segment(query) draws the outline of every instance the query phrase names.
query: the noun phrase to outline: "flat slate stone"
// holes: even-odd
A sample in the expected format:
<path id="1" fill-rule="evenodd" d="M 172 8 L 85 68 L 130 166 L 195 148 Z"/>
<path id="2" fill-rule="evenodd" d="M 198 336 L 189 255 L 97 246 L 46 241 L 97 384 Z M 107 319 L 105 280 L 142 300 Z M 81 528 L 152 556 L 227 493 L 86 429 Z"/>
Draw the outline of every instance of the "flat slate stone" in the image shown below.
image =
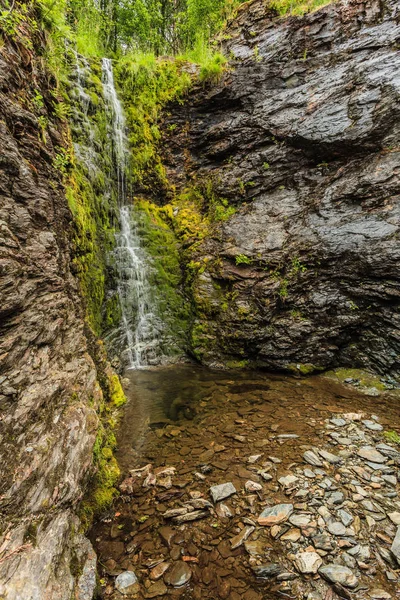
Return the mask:
<path id="1" fill-rule="evenodd" d="M 327 451 L 323 450 L 319 450 L 319 453 L 322 458 L 331 464 L 337 464 L 343 461 L 341 458 Z"/>
<path id="2" fill-rule="evenodd" d="M 357 455 L 366 460 L 375 463 L 382 464 L 386 462 L 387 458 L 372 446 L 361 447 L 358 451 Z"/>
<path id="3" fill-rule="evenodd" d="M 317 573 L 317 572 L 323 561 L 319 554 L 315 552 L 302 552 L 297 554 L 294 560 L 296 568 L 302 573 L 307 574 Z"/>
<path id="4" fill-rule="evenodd" d="M 345 587 L 354 588 L 358 585 L 358 579 L 349 568 L 335 563 L 327 565 L 321 566 L 318 570 L 319 574 L 333 584 L 338 583 Z"/>
<path id="5" fill-rule="evenodd" d="M 398 526 L 396 534 L 391 547 L 391 551 L 399 565 L 400 565 L 400 526 Z"/>
<path id="6" fill-rule="evenodd" d="M 276 525 L 286 521 L 293 511 L 293 504 L 279 504 L 277 505 L 264 509 L 258 518 L 258 522 L 260 525 L 269 526 Z"/>
<path id="7" fill-rule="evenodd" d="M 210 488 L 210 493 L 214 502 L 215 503 L 225 499 L 236 493 L 237 493 L 236 489 L 231 482 L 221 484 L 217 485 Z"/>
<path id="8" fill-rule="evenodd" d="M 304 460 L 309 464 L 313 465 L 311 466 L 316 466 L 321 467 L 323 466 L 322 462 L 316 454 L 310 450 L 307 450 L 303 455 Z"/>
<path id="9" fill-rule="evenodd" d="M 382 431 L 383 429 L 382 425 L 379 424 L 374 421 L 368 420 L 361 421 L 367 429 L 374 431 Z"/>
<path id="10" fill-rule="evenodd" d="M 270 578 L 275 577 L 282 571 L 282 567 L 276 563 L 267 563 L 269 564 L 264 564 L 251 567 L 253 571 L 257 577 Z"/>
<path id="11" fill-rule="evenodd" d="M 328 523 L 327 528 L 330 534 L 338 536 L 347 534 L 346 533 L 346 529 L 342 522 L 331 522 L 333 523 Z"/>
<path id="12" fill-rule="evenodd" d="M 190 568 L 185 561 L 177 561 L 172 567 L 164 576 L 165 581 L 169 584 L 174 587 L 180 587 L 186 584 L 190 580 L 192 576 L 192 572 Z"/>

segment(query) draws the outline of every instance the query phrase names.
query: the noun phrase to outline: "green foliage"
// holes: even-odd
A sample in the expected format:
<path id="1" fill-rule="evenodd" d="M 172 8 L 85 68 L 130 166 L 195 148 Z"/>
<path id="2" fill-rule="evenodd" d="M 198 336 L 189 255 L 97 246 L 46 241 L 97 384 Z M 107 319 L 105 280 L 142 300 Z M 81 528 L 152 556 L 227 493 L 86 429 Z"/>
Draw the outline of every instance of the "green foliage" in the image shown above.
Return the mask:
<path id="1" fill-rule="evenodd" d="M 192 49 L 177 58 L 183 61 L 188 61 L 199 65 L 199 80 L 204 83 L 208 82 L 215 83 L 219 81 L 226 67 L 227 61 L 225 56 L 210 46 L 209 42 L 202 37 L 198 36 Z"/>
<path id="2" fill-rule="evenodd" d="M 235 257 L 235 261 L 236 265 L 241 265 L 243 264 L 248 265 L 252 263 L 252 259 L 243 254 L 240 254 Z"/>
<path id="3" fill-rule="evenodd" d="M 182 273 L 178 243 L 172 230 L 167 223 L 169 216 L 169 211 L 159 207 L 151 202 L 141 198 L 135 198 L 134 207 L 134 218 L 140 233 L 141 241 L 150 258 L 149 281 L 154 291 L 154 301 L 158 311 L 163 318 L 165 329 L 164 341 L 166 345 L 163 349 L 164 354 L 170 356 L 176 353 L 181 353 L 187 342 L 187 333 L 190 314 L 190 307 L 181 293 Z"/>
<path id="4" fill-rule="evenodd" d="M 272 0 L 271 4 L 271 8 L 273 8 L 277 11 L 279 15 L 284 15 L 289 13 L 293 15 L 302 15 L 308 12 L 312 12 L 318 9 L 331 3 L 333 0 Z"/>
<path id="5" fill-rule="evenodd" d="M 0 11 L 0 29 L 5 36 L 17 40 L 28 49 L 32 49 L 31 33 L 37 30 L 37 23 L 32 10 L 32 6 L 24 2 L 12 2 L 9 0 L 3 0 L 4 9 Z"/>
<path id="6" fill-rule="evenodd" d="M 385 431 L 383 434 L 387 441 L 400 445 L 400 436 L 396 431 L 392 430 L 388 431 Z"/>
<path id="7" fill-rule="evenodd" d="M 121 87 L 129 129 L 129 140 L 131 148 L 130 161 L 130 176 L 133 182 L 149 188 L 153 187 L 155 178 L 161 186 L 166 184 L 164 170 L 157 152 L 157 145 L 161 135 L 158 125 L 158 120 L 162 107 L 171 100 L 180 100 L 190 85 L 191 81 L 190 77 L 186 72 L 182 71 L 180 62 L 166 59 L 156 59 L 155 54 L 129 53 L 118 61 L 115 70 L 117 80 Z M 148 182 L 149 173 L 153 175 Z"/>

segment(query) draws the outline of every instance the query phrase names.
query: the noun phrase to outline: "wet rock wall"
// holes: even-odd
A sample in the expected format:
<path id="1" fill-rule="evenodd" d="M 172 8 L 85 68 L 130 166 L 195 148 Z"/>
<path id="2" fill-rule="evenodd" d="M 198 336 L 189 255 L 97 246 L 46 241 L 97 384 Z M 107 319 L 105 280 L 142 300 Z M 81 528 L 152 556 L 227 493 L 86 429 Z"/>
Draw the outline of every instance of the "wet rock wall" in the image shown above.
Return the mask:
<path id="1" fill-rule="evenodd" d="M 338 365 L 367 368 L 380 372 L 399 373 L 399 164 L 399 3 L 354 0 L 330 5 L 304 17 L 279 18 L 274 11 L 257 1 L 245 4 L 224 36 L 223 47 L 230 59 L 230 67 L 217 85 L 206 84 L 192 91 L 187 105 L 172 107 L 172 114 L 166 118 L 164 153 L 168 173 L 178 190 L 200 187 L 209 181 L 215 197 L 223 198 L 236 213 L 215 225 L 205 239 L 191 247 L 191 259 L 201 266 L 191 287 L 198 315 L 192 330 L 192 351 L 202 362 L 219 366 L 242 366 L 250 364 L 305 373 Z"/>
<path id="2" fill-rule="evenodd" d="M 95 556 L 91 546 L 81 533 L 76 511 L 91 470 L 92 454 L 98 423 L 96 409 L 102 398 L 95 365 L 88 351 L 89 332 L 85 331 L 84 314 L 76 280 L 71 274 L 72 224 L 59 169 L 59 161 L 66 143 L 66 130 L 55 109 L 58 103 L 55 82 L 44 67 L 44 60 L 37 55 L 44 53 L 45 40 L 37 33 L 32 43 L 22 43 L 18 37 L 6 36 L 0 52 L 0 171 L 1 272 L 0 285 L 0 381 L 1 429 L 0 460 L 1 464 L 0 597 L 9 600 L 54 600 L 91 598 L 95 582 Z"/>

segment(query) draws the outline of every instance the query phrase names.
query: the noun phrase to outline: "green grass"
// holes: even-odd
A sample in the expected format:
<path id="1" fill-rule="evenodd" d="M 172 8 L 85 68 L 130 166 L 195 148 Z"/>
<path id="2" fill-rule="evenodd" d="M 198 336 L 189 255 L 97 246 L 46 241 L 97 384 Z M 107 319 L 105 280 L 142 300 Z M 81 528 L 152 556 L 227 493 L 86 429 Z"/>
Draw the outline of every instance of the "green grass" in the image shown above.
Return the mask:
<path id="1" fill-rule="evenodd" d="M 302 15 L 306 13 L 315 11 L 322 7 L 332 3 L 331 0 L 273 0 L 271 3 L 271 7 L 275 9 L 281 16 L 289 14 L 296 15 Z"/>
<path id="2" fill-rule="evenodd" d="M 388 431 L 385 431 L 383 434 L 387 441 L 398 444 L 400 444 L 400 435 L 396 432 L 392 430 Z"/>
<path id="3" fill-rule="evenodd" d="M 214 83 L 219 81 L 226 68 L 227 62 L 227 58 L 218 50 L 214 48 L 202 38 L 198 38 L 193 48 L 177 58 L 177 59 L 194 63 L 199 66 L 199 80 L 203 83 L 209 82 Z"/>

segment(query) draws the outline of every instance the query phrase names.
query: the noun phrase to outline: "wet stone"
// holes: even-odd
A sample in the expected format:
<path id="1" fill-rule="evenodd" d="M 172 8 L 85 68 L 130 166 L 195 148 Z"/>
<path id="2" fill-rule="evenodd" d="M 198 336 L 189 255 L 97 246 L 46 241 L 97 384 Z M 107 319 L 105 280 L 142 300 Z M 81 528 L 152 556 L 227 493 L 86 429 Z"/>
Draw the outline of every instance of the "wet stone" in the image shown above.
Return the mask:
<path id="1" fill-rule="evenodd" d="M 281 566 L 276 563 L 267 563 L 269 564 L 256 565 L 251 567 L 256 577 L 265 578 L 272 578 L 277 576 L 282 570 Z"/>
<path id="2" fill-rule="evenodd" d="M 156 582 L 151 584 L 144 594 L 145 598 L 148 599 L 154 598 L 167 595 L 168 591 L 168 590 L 166 586 L 162 580 Z"/>
<path id="3" fill-rule="evenodd" d="M 232 483 L 230 482 L 210 487 L 210 493 L 213 499 L 214 503 L 225 499 L 236 493 L 236 489 Z"/>
<path id="4" fill-rule="evenodd" d="M 180 587 L 186 584 L 190 580 L 192 576 L 192 572 L 190 568 L 185 561 L 179 561 L 174 564 L 170 570 L 168 570 L 164 576 L 164 579 L 166 583 L 174 587 Z"/>
<path id="5" fill-rule="evenodd" d="M 161 562 L 151 570 L 150 575 L 150 579 L 155 580 L 159 580 L 168 569 L 170 565 L 170 563 L 165 562 Z"/>
<path id="6" fill-rule="evenodd" d="M 319 568 L 318 573 L 323 577 L 333 584 L 337 583 L 346 587 L 353 588 L 358 585 L 358 579 L 354 574 L 348 567 L 333 563 L 329 565 L 325 565 Z"/>
<path id="7" fill-rule="evenodd" d="M 115 586 L 117 590 L 123 595 L 130 595 L 138 592 L 140 588 L 139 589 L 139 584 L 136 575 L 133 571 L 126 571 L 117 576 L 115 582 Z"/>
<path id="8" fill-rule="evenodd" d="M 279 504 L 272 507 L 264 509 L 258 518 L 258 524 L 265 526 L 270 526 L 279 524 L 287 520 L 293 511 L 293 504 Z"/>
<path id="9" fill-rule="evenodd" d="M 164 527 L 159 528 L 158 532 L 163 541 L 167 544 L 168 547 L 170 547 L 174 536 L 176 533 L 176 531 L 170 527 L 166 526 Z"/>

